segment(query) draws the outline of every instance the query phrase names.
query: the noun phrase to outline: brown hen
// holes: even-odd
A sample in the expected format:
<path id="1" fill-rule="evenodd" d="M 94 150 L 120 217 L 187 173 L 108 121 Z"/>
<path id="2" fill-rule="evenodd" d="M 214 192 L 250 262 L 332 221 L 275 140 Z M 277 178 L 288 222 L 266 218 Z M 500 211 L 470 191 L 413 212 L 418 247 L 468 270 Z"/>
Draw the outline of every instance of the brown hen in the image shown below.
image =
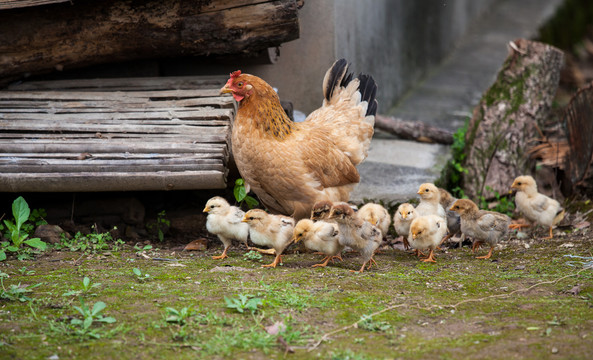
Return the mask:
<path id="1" fill-rule="evenodd" d="M 327 200 L 335 202 L 348 201 L 351 192 L 360 179 L 356 166 L 366 158 L 372 136 L 377 104 L 375 98 L 377 87 L 373 77 L 361 74 L 356 79 L 348 71 L 348 63 L 343 59 L 335 62 L 325 75 L 323 82 L 324 99 L 321 107 L 310 114 L 304 122 L 298 123 L 292 122 L 281 107 L 278 96 L 271 86 L 258 77 L 237 71 L 233 72 L 226 85 L 221 89 L 221 93 L 231 93 L 239 105 L 232 132 L 232 151 L 238 170 L 248 186 L 270 211 L 292 216 L 297 220 L 309 216 L 314 203 L 321 200 Z"/>

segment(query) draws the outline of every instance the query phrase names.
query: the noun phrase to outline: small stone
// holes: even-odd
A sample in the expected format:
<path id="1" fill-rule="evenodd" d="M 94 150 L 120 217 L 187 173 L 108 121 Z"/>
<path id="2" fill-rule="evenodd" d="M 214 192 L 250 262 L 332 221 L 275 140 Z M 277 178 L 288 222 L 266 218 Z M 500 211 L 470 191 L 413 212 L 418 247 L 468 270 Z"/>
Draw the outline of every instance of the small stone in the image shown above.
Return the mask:
<path id="1" fill-rule="evenodd" d="M 517 265 L 519 266 L 515 267 L 515 270 L 525 270 L 526 266 L 524 265 Z"/>
<path id="2" fill-rule="evenodd" d="M 55 225 L 44 224 L 46 225 L 41 225 L 37 227 L 35 231 L 34 236 L 39 238 L 45 242 L 53 244 L 59 244 L 61 240 L 61 235 L 63 232 L 68 239 L 72 237 L 59 226 Z"/>
<path id="3" fill-rule="evenodd" d="M 557 354 L 559 352 L 558 348 L 554 347 L 551 349 L 552 354 Z"/>

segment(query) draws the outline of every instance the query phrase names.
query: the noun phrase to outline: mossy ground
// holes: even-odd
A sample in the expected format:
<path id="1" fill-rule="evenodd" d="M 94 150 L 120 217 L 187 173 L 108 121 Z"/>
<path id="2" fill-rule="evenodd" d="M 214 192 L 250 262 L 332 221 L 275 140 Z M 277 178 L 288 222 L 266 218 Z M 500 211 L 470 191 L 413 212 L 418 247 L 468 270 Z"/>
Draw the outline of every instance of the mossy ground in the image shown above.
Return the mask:
<path id="1" fill-rule="evenodd" d="M 210 257 L 222 250 L 217 247 L 201 253 L 178 252 L 165 248 L 149 253 L 150 258 L 177 259 L 177 262 L 147 259 L 132 250 L 94 255 L 56 251 L 48 252 L 31 261 L 10 260 L 0 264 L 0 270 L 11 275 L 3 284 L 39 285 L 30 294 L 31 302 L 5 301 L 0 302 L 0 358 L 46 359 L 56 354 L 59 358 L 110 359 L 226 358 L 247 359 L 374 359 L 547 358 L 587 359 L 593 350 L 593 269 L 585 269 L 566 254 L 591 257 L 591 234 L 585 231 L 563 234 L 559 231 L 552 241 L 512 238 L 496 250 L 491 260 L 477 260 L 467 247 L 446 249 L 438 253 L 436 264 L 422 263 L 410 253 L 393 248 L 376 255 L 378 265 L 361 274 L 351 273 L 360 266 L 356 254 L 346 254 L 345 260 L 324 268 L 310 268 L 321 256 L 295 252 L 285 255 L 283 266 L 273 269 L 263 269 L 260 262 L 244 258 L 242 249 L 234 248 L 226 260 L 214 260 Z M 76 296 L 63 296 L 69 289 L 80 289 L 84 276 L 101 285 L 82 296 L 88 305 L 102 300 L 107 306 L 103 314 L 116 318 L 117 323 L 92 325 L 100 339 L 89 339 L 58 329 L 78 313 L 72 307 L 81 304 Z M 224 297 L 235 297 L 239 294 L 253 295 L 265 301 L 259 312 L 242 314 L 225 307 Z M 185 307 L 196 310 L 184 326 L 164 321 L 167 306 L 179 310 Z M 269 335 L 264 328 L 279 320 L 287 327 L 281 336 L 295 352 L 286 354 L 276 335 Z M 338 330 L 358 322 L 362 316 L 385 310 L 368 321 L 381 329 L 373 331 L 360 326 Z M 137 267 L 151 279 L 140 282 L 131 270 Z M 569 292 L 576 285 L 580 287 L 577 295 Z M 323 335 L 335 331 L 317 346 Z M 270 262 L 272 257 L 263 257 L 262 262 Z"/>

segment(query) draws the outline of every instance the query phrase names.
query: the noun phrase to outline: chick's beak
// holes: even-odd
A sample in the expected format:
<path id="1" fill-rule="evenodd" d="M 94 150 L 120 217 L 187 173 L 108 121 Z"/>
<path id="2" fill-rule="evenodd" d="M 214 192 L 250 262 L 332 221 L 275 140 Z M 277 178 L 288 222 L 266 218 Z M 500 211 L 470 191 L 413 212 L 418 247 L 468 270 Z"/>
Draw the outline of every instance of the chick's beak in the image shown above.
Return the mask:
<path id="1" fill-rule="evenodd" d="M 245 217 L 240 221 L 244 222 L 248 222 L 247 217 Z"/>
<path id="2" fill-rule="evenodd" d="M 422 191 L 420 190 L 418 190 L 417 194 L 420 195 L 422 194 Z"/>
<path id="3" fill-rule="evenodd" d="M 407 214 L 405 213 L 401 213 L 401 217 L 404 219 L 406 219 L 407 218 Z"/>
<path id="4" fill-rule="evenodd" d="M 226 85 L 224 86 L 220 89 L 220 94 L 231 93 L 232 93 L 232 91 L 229 87 L 228 84 L 224 84 Z"/>
<path id="5" fill-rule="evenodd" d="M 207 213 L 211 210 L 209 206 L 207 206 L 203 209 L 204 210 L 202 211 Z"/>
<path id="6" fill-rule="evenodd" d="M 413 233 L 412 236 L 413 239 L 416 239 L 417 235 L 416 233 Z"/>
<path id="7" fill-rule="evenodd" d="M 293 235 L 290 241 L 291 243 L 295 243 L 295 244 L 299 242 L 301 238 L 295 235 Z"/>

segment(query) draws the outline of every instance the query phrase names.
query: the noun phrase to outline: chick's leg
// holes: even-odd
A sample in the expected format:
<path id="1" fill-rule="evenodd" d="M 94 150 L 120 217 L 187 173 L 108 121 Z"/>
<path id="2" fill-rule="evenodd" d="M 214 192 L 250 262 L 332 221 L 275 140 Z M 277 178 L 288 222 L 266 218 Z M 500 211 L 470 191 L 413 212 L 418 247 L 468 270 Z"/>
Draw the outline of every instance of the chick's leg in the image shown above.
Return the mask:
<path id="1" fill-rule="evenodd" d="M 476 257 L 476 259 L 489 259 L 491 256 L 493 251 L 493 247 L 491 246 L 489 251 L 487 255 L 483 256 Z"/>
<path id="2" fill-rule="evenodd" d="M 410 249 L 410 245 L 406 236 L 404 236 L 403 239 L 404 250 L 406 250 Z"/>
<path id="3" fill-rule="evenodd" d="M 331 256 L 326 256 L 323 260 L 322 258 L 322 263 L 317 264 L 310 266 L 313 267 L 323 267 L 327 266 L 330 260 L 332 260 L 333 257 Z"/>
<path id="4" fill-rule="evenodd" d="M 428 257 L 425 259 L 420 260 L 423 262 L 431 262 L 436 263 L 436 260 L 434 258 L 434 249 L 430 249 L 430 251 Z"/>
<path id="5" fill-rule="evenodd" d="M 514 224 L 511 224 L 507 227 L 510 229 L 520 229 L 525 227 L 529 227 L 532 225 L 530 224 L 523 224 L 518 223 Z"/>
<path id="6" fill-rule="evenodd" d="M 277 265 L 277 264 L 282 262 L 282 256 L 281 254 L 277 254 L 273 262 L 269 264 L 266 265 L 262 265 L 262 267 L 274 267 L 274 269 Z"/>
<path id="7" fill-rule="evenodd" d="M 481 242 L 476 240 L 475 239 L 472 245 L 472 253 L 475 253 L 476 249 L 477 249 L 481 246 Z"/>
<path id="8" fill-rule="evenodd" d="M 249 250 L 257 251 L 263 254 L 274 255 L 276 254 L 275 250 L 273 248 L 271 249 L 263 249 L 252 247 L 250 247 Z"/>
<path id="9" fill-rule="evenodd" d="M 549 231 L 549 236 L 544 238 L 541 239 L 543 240 L 548 240 L 553 238 L 553 226 L 550 226 Z"/>
<path id="10" fill-rule="evenodd" d="M 225 246 L 224 250 L 222 254 L 218 256 L 212 256 L 212 259 L 219 260 L 223 259 L 228 257 L 227 252 L 229 246 Z"/>

